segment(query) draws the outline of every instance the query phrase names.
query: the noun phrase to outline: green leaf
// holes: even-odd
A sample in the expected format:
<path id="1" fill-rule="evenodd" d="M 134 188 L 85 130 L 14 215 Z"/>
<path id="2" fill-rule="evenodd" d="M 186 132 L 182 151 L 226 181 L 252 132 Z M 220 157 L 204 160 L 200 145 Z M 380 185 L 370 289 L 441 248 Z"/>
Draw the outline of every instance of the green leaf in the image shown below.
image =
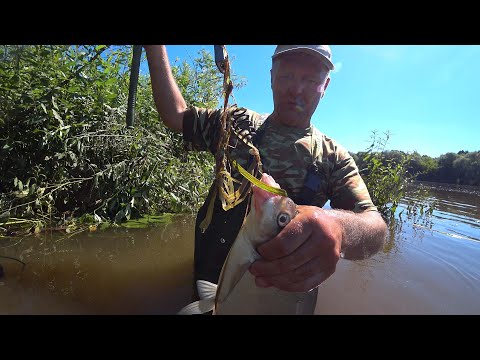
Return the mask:
<path id="1" fill-rule="evenodd" d="M 52 109 L 53 113 L 54 116 L 57 120 L 62 121 L 62 119 L 55 109 Z"/>
<path id="2" fill-rule="evenodd" d="M 58 110 L 59 109 L 57 104 L 56 101 L 55 97 L 53 95 L 52 98 L 52 104 L 54 108 Z"/>
<path id="3" fill-rule="evenodd" d="M 1 214 L 0 215 L 0 223 L 5 223 L 9 220 L 10 216 L 10 212 L 9 210 Z"/>
<path id="4" fill-rule="evenodd" d="M 131 214 L 131 205 L 129 202 L 126 207 L 125 214 L 125 216 L 127 220 L 130 220 Z"/>
<path id="5" fill-rule="evenodd" d="M 107 85 L 111 85 L 116 83 L 117 81 L 117 79 L 113 78 L 108 79 L 104 84 Z"/>
<path id="6" fill-rule="evenodd" d="M 115 223 L 120 224 L 125 216 L 125 212 L 122 208 L 122 210 L 118 211 L 115 217 Z"/>

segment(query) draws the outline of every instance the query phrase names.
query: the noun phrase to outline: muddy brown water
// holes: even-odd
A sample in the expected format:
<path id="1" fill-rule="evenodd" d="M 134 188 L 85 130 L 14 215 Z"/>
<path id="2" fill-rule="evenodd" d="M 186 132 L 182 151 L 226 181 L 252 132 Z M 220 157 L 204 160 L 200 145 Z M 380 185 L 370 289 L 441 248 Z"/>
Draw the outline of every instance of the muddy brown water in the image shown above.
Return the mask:
<path id="1" fill-rule="evenodd" d="M 160 224 L 143 229 L 129 229 L 121 228 L 79 234 L 68 238 L 63 234 L 49 233 L 21 238 L 0 238 L 0 255 L 15 257 L 26 263 L 24 270 L 18 262 L 0 258 L 5 274 L 0 280 L 0 314 L 174 314 L 192 299 L 193 233 L 194 215 L 177 215 L 170 223 Z M 432 185 L 431 194 L 439 203 L 429 221 L 407 219 L 392 226 L 389 240 L 384 250 L 368 260 L 354 262 L 341 259 L 334 274 L 320 286 L 316 314 L 480 314 L 480 196 L 477 192 Z"/>

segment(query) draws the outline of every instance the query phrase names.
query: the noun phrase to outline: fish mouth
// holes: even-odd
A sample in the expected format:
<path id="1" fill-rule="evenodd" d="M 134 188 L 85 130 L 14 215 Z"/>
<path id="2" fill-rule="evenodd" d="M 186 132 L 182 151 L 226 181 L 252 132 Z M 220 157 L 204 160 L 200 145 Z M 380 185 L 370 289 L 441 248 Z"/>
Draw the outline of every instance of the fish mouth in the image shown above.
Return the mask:
<path id="1" fill-rule="evenodd" d="M 280 188 L 280 185 L 275 181 L 273 177 L 266 173 L 263 173 L 261 179 L 261 181 L 267 185 L 278 188 Z"/>
<path id="2" fill-rule="evenodd" d="M 264 203 L 269 199 L 278 195 L 272 193 L 268 191 L 262 189 L 256 186 L 253 186 L 252 189 L 254 197 L 254 205 L 257 212 L 260 212 L 262 208 Z M 281 188 L 279 184 L 269 175 L 265 173 L 263 173 L 260 181 L 272 187 Z"/>

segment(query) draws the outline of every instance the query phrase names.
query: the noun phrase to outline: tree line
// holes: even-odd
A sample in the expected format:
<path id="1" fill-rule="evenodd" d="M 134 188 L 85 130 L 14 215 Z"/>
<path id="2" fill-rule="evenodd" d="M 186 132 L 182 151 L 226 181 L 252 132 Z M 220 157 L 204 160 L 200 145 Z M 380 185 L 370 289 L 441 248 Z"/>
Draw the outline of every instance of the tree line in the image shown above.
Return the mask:
<path id="1" fill-rule="evenodd" d="M 437 157 L 433 158 L 427 155 L 421 155 L 416 151 L 410 154 L 397 150 L 384 150 L 382 153 L 382 160 L 385 166 L 388 162 L 399 163 L 409 154 L 410 158 L 407 168 L 409 173 L 415 175 L 417 180 L 461 185 L 480 186 L 480 151 L 466 151 L 462 150 L 456 153 L 448 152 Z M 367 165 L 364 160 L 366 152 L 351 153 L 361 170 Z"/>

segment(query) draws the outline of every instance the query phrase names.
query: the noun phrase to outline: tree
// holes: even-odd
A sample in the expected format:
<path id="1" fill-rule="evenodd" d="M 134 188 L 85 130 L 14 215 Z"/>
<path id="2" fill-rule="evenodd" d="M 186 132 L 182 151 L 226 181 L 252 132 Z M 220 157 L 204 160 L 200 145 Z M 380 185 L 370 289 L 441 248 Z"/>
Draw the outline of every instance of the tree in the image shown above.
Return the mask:
<path id="1" fill-rule="evenodd" d="M 189 153 L 184 150 L 181 135 L 168 130 L 159 119 L 153 101 L 149 76 L 140 74 L 137 95 L 135 129 L 127 129 L 125 123 L 131 51 L 130 47 L 97 45 L 79 46 L 0 46 L 0 213 L 13 217 L 27 219 L 44 224 L 47 219 L 55 224 L 65 223 L 86 215 L 93 219 L 109 219 L 118 222 L 130 217 L 167 212 L 190 212 L 200 206 L 210 184 L 214 165 L 212 156 L 207 153 Z M 193 61 L 193 65 L 183 62 L 172 66 L 172 70 L 189 105 L 217 106 L 222 95 L 223 80 L 210 54 L 203 50 Z M 244 84 L 233 75 L 235 88 Z"/>

